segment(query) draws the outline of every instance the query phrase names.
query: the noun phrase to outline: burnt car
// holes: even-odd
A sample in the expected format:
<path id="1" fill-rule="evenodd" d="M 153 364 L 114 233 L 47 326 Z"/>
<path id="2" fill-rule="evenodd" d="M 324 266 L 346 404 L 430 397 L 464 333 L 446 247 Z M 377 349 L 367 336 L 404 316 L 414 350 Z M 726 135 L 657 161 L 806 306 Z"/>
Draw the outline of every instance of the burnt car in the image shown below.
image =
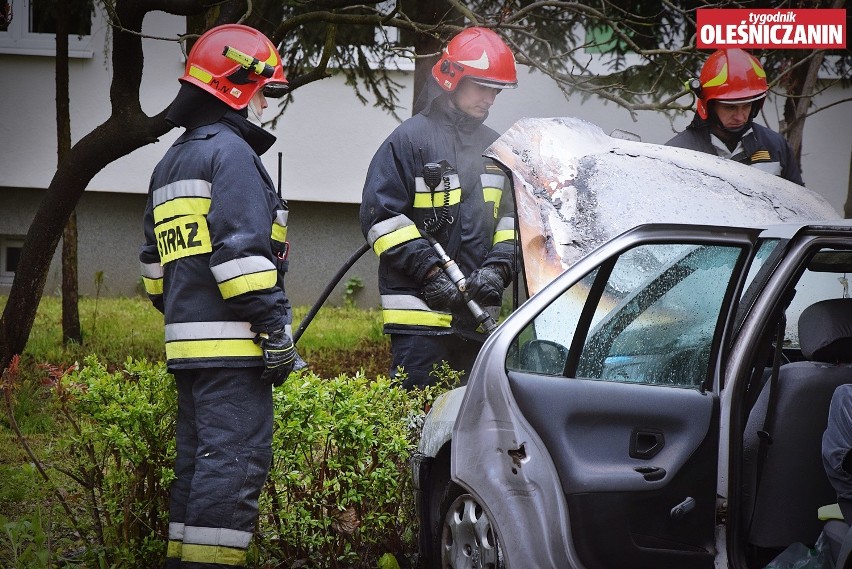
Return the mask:
<path id="1" fill-rule="evenodd" d="M 836 386 L 852 382 L 852 307 L 847 278 L 852 272 L 852 226 L 814 193 L 753 169 L 689 151 L 615 139 L 576 118 L 517 124 L 488 151 L 512 173 L 528 297 L 487 339 L 465 385 L 441 395 L 427 416 L 419 449 L 412 463 L 421 526 L 420 555 L 424 567 L 593 568 L 761 568 L 794 543 L 813 548 L 826 525 L 817 510 L 837 501 L 822 466 L 821 443 L 831 396 Z M 842 527 L 832 544 L 836 555 L 847 527 Z M 648 207 L 629 206 L 648 199 Z"/>

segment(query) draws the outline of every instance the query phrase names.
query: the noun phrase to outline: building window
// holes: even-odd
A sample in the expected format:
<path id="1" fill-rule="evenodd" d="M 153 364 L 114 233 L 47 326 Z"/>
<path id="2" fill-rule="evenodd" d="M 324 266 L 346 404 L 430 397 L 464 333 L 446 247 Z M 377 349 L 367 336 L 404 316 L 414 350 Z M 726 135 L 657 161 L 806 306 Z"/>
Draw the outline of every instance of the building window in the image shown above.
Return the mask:
<path id="1" fill-rule="evenodd" d="M 23 244 L 23 240 L 19 239 L 5 238 L 0 237 L 0 284 L 11 284 L 14 278 L 20 260 Z"/>
<path id="2" fill-rule="evenodd" d="M 10 54 L 55 56 L 55 20 L 51 7 L 53 0 L 5 0 L 11 17 L 5 29 L 0 28 L 0 53 Z M 79 7 L 72 7 L 69 25 L 69 57 L 88 58 L 93 56 L 91 36 L 92 28 L 93 8 L 84 2 L 75 2 Z"/>

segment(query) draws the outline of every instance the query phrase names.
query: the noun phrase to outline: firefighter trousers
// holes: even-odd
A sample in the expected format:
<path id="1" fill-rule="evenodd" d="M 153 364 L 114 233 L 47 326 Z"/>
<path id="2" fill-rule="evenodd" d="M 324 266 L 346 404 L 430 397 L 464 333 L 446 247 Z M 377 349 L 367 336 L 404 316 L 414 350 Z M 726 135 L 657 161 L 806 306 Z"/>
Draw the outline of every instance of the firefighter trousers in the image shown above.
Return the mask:
<path id="1" fill-rule="evenodd" d="M 175 478 L 170 488 L 169 530 L 166 569 L 229 569 L 245 566 L 247 549 L 255 528 L 258 514 L 258 498 L 266 479 L 271 462 L 272 416 L 272 387 L 260 379 L 262 368 L 211 368 L 207 369 L 174 370 L 178 393 L 178 415 L 176 432 L 177 454 L 175 465 Z"/>
<path id="2" fill-rule="evenodd" d="M 407 377 L 401 382 L 404 389 L 421 388 L 438 383 L 438 377 L 434 372 L 434 367 L 444 361 L 453 369 L 461 373 L 462 384 L 466 384 L 467 376 L 483 343 L 454 334 L 429 336 L 425 335 L 397 334 L 391 334 L 392 363 L 390 371 L 391 377 L 396 377 L 398 368 L 402 368 Z"/>

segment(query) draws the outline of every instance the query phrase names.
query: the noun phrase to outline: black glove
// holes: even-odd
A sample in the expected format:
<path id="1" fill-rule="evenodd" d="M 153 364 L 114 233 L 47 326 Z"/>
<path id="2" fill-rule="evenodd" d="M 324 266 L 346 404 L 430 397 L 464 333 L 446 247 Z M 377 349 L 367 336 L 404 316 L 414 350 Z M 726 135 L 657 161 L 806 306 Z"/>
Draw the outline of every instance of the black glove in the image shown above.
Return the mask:
<path id="1" fill-rule="evenodd" d="M 464 299 L 457 287 L 443 271 L 439 269 L 434 275 L 426 281 L 423 290 L 425 299 L 428 306 L 434 310 L 445 311 L 449 311 L 452 307 L 463 303 Z"/>
<path id="2" fill-rule="evenodd" d="M 507 284 L 508 278 L 501 266 L 494 265 L 490 265 L 477 269 L 470 275 L 466 282 L 466 289 L 471 299 L 485 306 L 497 306 L 501 305 L 503 292 Z"/>
<path id="3" fill-rule="evenodd" d="M 263 351 L 264 369 L 261 380 L 269 383 L 274 386 L 278 386 L 282 384 L 293 370 L 297 355 L 292 341 L 283 329 L 265 334 L 259 334 L 254 341 L 259 343 Z"/>

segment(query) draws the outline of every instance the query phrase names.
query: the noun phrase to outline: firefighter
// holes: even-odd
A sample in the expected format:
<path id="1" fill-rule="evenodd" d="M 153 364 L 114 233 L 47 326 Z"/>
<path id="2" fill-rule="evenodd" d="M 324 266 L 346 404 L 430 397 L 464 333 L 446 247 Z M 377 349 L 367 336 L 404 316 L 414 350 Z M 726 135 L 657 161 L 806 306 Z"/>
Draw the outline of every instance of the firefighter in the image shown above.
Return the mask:
<path id="1" fill-rule="evenodd" d="M 514 262 L 514 211 L 509 183 L 499 166 L 481 155 L 499 134 L 483 124 L 500 90 L 517 86 L 515 59 L 510 49 L 494 31 L 479 27 L 466 28 L 450 40 L 434 67 L 415 108 L 423 109 L 394 130 L 376 152 L 369 167 L 363 191 L 360 218 L 363 233 L 379 259 L 379 280 L 385 333 L 391 336 L 392 361 L 391 374 L 404 370 L 403 387 L 408 389 L 434 384 L 433 366 L 443 361 L 464 374 L 469 371 L 484 338 L 455 283 L 440 268 L 440 258 L 424 235 L 428 234 L 438 242 L 466 275 L 469 297 L 493 312 L 499 310 L 505 287 L 512 281 Z M 440 183 L 432 189 L 424 178 L 424 167 L 428 164 L 440 166 Z"/>
<path id="2" fill-rule="evenodd" d="M 781 134 L 754 122 L 764 103 L 768 89 L 766 74 L 758 59 L 741 49 L 721 49 L 710 55 L 702 68 L 699 79 L 689 82 L 697 98 L 695 116 L 686 129 L 668 141 L 666 145 L 692 149 L 716 155 L 750 165 L 804 186 L 799 165 L 789 144 Z"/>
<path id="3" fill-rule="evenodd" d="M 830 405 L 827 426 L 822 439 L 822 454 L 823 464 L 828 478 L 837 495 L 838 505 L 847 524 L 852 524 L 852 385 L 847 384 L 839 387 L 834 391 Z"/>
<path id="4" fill-rule="evenodd" d="M 176 477 L 170 488 L 169 533 L 166 567 L 202 568 L 243 567 L 258 515 L 258 497 L 271 465 L 272 387 L 287 379 L 297 354 L 285 328 L 291 321 L 283 285 L 287 249 L 286 238 L 288 208 L 277 194 L 260 158 L 276 138 L 247 119 L 249 110 L 259 116 L 266 105 L 265 96 L 280 96 L 287 83 L 277 49 L 261 32 L 242 25 L 222 25 L 203 34 L 190 51 L 178 93 L 165 119 L 186 129 L 153 170 L 144 218 L 145 243 L 140 252 L 144 286 L 154 306 L 164 313 L 167 366 L 176 381 L 178 399 Z"/>

